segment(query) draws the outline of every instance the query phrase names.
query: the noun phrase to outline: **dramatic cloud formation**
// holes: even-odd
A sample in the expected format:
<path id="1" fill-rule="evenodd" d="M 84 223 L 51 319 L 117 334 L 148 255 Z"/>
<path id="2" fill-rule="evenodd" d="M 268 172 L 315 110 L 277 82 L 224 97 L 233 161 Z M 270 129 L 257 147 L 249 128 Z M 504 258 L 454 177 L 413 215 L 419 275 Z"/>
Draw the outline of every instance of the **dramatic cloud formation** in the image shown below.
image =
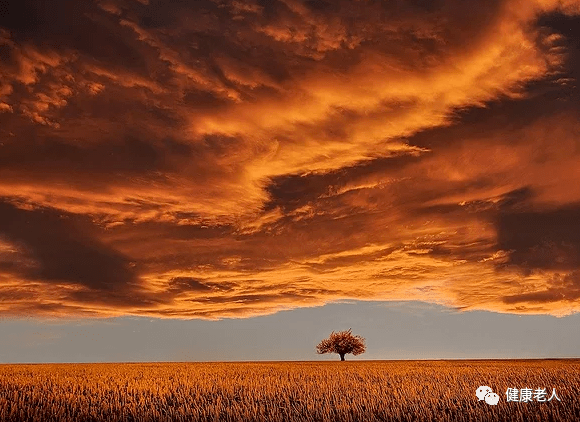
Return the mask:
<path id="1" fill-rule="evenodd" d="M 580 72 L 580 0 L 499 0 L 472 2 L 453 0 L 390 2 L 367 0 L 212 0 L 163 2 L 159 0 L 66 0 L 55 2 L 25 0 L 4 3 L 0 9 L 0 312 L 6 315 L 139 315 L 212 318 L 255 315 L 350 298 L 368 300 L 422 300 L 459 308 L 560 315 L 580 311 L 580 96 L 575 85 Z"/>

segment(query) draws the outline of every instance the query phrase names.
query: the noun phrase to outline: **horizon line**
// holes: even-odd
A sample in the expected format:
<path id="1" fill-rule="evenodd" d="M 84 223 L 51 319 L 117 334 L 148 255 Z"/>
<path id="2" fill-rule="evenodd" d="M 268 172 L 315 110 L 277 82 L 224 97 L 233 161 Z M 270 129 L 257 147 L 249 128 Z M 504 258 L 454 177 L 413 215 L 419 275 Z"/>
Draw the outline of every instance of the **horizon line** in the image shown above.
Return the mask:
<path id="1" fill-rule="evenodd" d="M 12 363 L 6 362 L 0 362 L 0 365 L 43 365 L 52 364 L 56 365 L 83 364 L 142 364 L 165 363 L 169 364 L 176 363 L 318 363 L 351 362 L 417 362 L 440 361 L 527 361 L 550 360 L 580 360 L 580 356 L 575 357 L 540 357 L 532 358 L 528 357 L 524 358 L 453 358 L 405 359 L 362 359 L 339 361 L 341 360 L 244 360 L 238 361 L 234 360 L 226 361 L 137 361 L 105 361 L 101 362 L 97 361 L 85 362 L 16 362 Z"/>

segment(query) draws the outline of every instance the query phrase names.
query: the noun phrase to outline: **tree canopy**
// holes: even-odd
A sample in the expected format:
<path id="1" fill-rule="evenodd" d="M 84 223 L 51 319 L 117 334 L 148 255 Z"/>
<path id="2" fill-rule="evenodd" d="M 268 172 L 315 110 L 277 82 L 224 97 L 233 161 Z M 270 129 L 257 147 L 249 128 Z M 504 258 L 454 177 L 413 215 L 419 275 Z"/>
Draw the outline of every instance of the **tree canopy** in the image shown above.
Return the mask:
<path id="1" fill-rule="evenodd" d="M 346 331 L 332 332 L 330 337 L 321 341 L 316 348 L 317 354 L 336 353 L 340 355 L 342 361 L 344 361 L 345 354 L 352 354 L 356 356 L 365 352 L 366 350 L 365 339 L 360 336 L 356 336 L 352 334 L 351 329 Z"/>

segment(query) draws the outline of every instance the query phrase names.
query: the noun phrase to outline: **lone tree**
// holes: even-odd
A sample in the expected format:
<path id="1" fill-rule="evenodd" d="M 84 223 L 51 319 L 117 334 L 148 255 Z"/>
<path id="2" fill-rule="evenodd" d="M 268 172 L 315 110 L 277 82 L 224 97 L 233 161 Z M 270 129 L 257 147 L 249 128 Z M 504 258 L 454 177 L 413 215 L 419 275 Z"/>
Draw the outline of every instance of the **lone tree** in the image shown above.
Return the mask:
<path id="1" fill-rule="evenodd" d="M 365 352 L 366 350 L 365 339 L 360 336 L 354 336 L 351 332 L 351 328 L 348 331 L 332 332 L 329 338 L 321 341 L 316 348 L 317 354 L 336 353 L 340 355 L 341 361 L 345 361 L 344 355 L 351 353 L 356 356 Z"/>

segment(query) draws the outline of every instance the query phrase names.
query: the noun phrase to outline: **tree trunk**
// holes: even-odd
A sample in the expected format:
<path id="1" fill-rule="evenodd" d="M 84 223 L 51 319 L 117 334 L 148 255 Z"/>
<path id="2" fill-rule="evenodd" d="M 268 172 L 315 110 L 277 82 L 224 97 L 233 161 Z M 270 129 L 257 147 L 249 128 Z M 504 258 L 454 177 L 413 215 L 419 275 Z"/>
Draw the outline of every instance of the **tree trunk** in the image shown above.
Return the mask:
<path id="1" fill-rule="evenodd" d="M 345 361 L 345 354 L 343 353 L 341 354 L 340 355 L 341 361 Z"/>

